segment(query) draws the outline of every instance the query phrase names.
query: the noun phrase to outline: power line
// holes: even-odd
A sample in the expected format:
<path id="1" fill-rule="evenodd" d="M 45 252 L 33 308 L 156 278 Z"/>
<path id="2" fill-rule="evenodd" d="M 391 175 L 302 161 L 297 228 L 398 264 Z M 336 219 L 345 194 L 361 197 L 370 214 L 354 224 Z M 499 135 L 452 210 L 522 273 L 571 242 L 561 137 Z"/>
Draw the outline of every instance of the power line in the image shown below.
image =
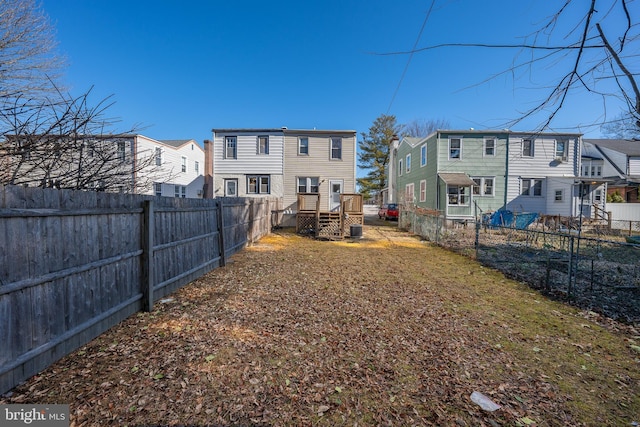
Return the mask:
<path id="1" fill-rule="evenodd" d="M 434 7 L 435 1 L 436 0 L 432 0 L 431 5 L 426 15 L 421 28 L 411 51 L 406 64 L 403 72 L 388 107 L 386 114 L 388 115 L 405 76 L 417 46 L 421 38 L 424 28 L 425 28 L 431 13 Z"/>

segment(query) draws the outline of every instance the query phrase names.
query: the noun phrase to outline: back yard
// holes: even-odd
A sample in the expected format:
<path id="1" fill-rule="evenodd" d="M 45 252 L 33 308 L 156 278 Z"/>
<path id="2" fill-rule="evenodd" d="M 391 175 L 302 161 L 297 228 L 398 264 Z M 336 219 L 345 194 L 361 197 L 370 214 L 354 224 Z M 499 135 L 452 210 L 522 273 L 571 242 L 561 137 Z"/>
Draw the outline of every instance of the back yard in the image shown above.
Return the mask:
<path id="1" fill-rule="evenodd" d="M 233 257 L 230 263 L 181 289 L 150 312 L 135 315 L 1 398 L 0 403 L 65 403 L 71 405 L 72 425 L 343 425 L 564 426 L 595 425 L 628 426 L 640 421 L 640 330 L 548 300 L 531 289 L 469 259 L 415 239 L 389 225 L 367 225 L 362 240 L 351 242 L 316 241 L 285 231 L 273 234 Z M 477 390 L 502 407 L 494 412 L 484 411 L 469 398 Z"/>

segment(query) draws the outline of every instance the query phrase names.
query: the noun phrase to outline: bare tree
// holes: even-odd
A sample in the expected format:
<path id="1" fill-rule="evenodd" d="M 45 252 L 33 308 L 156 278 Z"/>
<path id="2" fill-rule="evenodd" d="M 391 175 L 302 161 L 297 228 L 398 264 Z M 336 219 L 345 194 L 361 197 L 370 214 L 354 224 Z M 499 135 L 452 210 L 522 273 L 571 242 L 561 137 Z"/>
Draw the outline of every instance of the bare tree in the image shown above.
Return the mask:
<path id="1" fill-rule="evenodd" d="M 32 98 L 42 93 L 50 93 L 54 88 L 53 82 L 57 80 L 64 61 L 57 53 L 54 29 L 47 16 L 34 0 L 1 0 L 0 5 L 0 101 L 12 103 L 15 98 L 22 97 Z"/>
<path id="2" fill-rule="evenodd" d="M 565 106 L 573 93 L 581 91 L 589 93 L 599 101 L 602 114 L 601 124 L 608 121 L 607 116 L 612 115 L 608 110 L 612 105 L 623 106 L 624 110 L 635 122 L 636 127 L 640 127 L 640 91 L 637 79 L 639 73 L 637 60 L 640 49 L 640 27 L 637 16 L 632 16 L 630 6 L 635 0 L 564 0 L 542 25 L 533 32 L 523 37 L 522 42 L 507 44 L 467 43 L 446 43 L 417 48 L 407 52 L 390 52 L 381 55 L 411 55 L 417 52 L 446 48 L 466 48 L 511 49 L 518 51 L 510 67 L 478 83 L 482 84 L 501 76 L 508 75 L 517 80 L 528 80 L 530 86 L 544 90 L 546 94 L 530 108 L 505 125 L 511 127 L 530 117 L 542 117 L 538 130 L 549 128 L 559 112 Z M 550 69 L 561 70 L 559 78 L 551 83 L 542 83 L 540 77 L 548 74 Z M 617 116 L 620 110 L 616 109 L 613 116 Z"/>
<path id="3" fill-rule="evenodd" d="M 637 122 L 631 115 L 623 113 L 616 118 L 605 123 L 600 129 L 602 137 L 617 139 L 640 140 L 640 127 L 638 127 Z"/>
<path id="4" fill-rule="evenodd" d="M 425 137 L 429 135 L 433 132 L 439 129 L 448 129 L 450 126 L 450 122 L 445 119 L 428 119 L 430 120 L 422 119 L 416 119 L 402 126 L 402 135 L 412 137 Z"/>
<path id="5" fill-rule="evenodd" d="M 91 90 L 78 97 L 73 97 L 61 92 L 40 101 L 16 99 L 12 105 L 0 111 L 0 126 L 5 129 L 4 140 L 0 147 L 0 183 L 18 185 L 104 191 L 141 192 L 150 188 L 153 182 L 166 182 L 172 177 L 155 164 L 155 152 L 146 152 L 136 145 L 135 130 L 116 133 L 110 131 L 115 121 L 106 117 L 105 113 L 110 105 L 108 97 L 93 107 L 88 100 Z"/>

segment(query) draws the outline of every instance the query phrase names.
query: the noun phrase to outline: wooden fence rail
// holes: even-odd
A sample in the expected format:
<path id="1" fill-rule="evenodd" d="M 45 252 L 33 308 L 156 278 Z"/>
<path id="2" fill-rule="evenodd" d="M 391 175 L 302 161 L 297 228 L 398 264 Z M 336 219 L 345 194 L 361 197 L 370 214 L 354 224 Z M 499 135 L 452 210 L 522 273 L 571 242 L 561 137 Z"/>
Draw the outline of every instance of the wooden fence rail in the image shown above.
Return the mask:
<path id="1" fill-rule="evenodd" d="M 271 211 L 277 209 L 278 201 L 270 198 L 250 199 L 239 198 L 187 199 L 4 186 L 0 186 L 0 393 L 4 393 L 131 315 L 141 310 L 152 310 L 154 302 L 226 262 L 228 257 L 269 232 L 271 227 Z"/>

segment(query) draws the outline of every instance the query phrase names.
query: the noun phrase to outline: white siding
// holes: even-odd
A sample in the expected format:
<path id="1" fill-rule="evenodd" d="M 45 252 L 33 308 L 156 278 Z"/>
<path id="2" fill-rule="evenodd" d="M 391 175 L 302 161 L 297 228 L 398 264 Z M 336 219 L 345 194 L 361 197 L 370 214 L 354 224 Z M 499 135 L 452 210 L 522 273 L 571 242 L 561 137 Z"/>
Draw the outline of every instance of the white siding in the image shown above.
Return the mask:
<path id="1" fill-rule="evenodd" d="M 573 201 L 572 178 L 580 175 L 581 140 L 578 136 L 566 135 L 546 135 L 530 136 L 519 134 L 509 136 L 509 162 L 507 196 L 507 209 L 517 212 L 535 212 L 545 214 L 557 214 L 567 216 L 573 215 Z M 538 196 L 522 194 L 522 179 L 542 179 L 542 195 Z M 534 139 L 533 157 L 522 156 L 522 142 L 526 139 Z M 566 141 L 567 145 L 566 156 L 562 161 L 557 160 L 556 153 L 556 144 L 558 140 Z M 555 190 L 563 190 L 563 202 L 555 202 Z"/>
<path id="2" fill-rule="evenodd" d="M 567 140 L 567 137 L 558 136 L 557 138 L 552 136 L 537 137 L 535 140 L 534 157 L 526 157 L 522 156 L 521 148 L 523 139 L 528 139 L 527 136 L 510 136 L 509 141 L 509 175 L 526 177 L 529 173 L 539 176 L 574 176 L 579 173 L 578 165 L 579 141 L 577 138 L 568 138 L 568 149 L 567 160 L 560 163 L 554 161 L 555 157 L 555 144 L 557 139 L 562 139 Z"/>
<path id="3" fill-rule="evenodd" d="M 574 203 L 574 198 L 573 181 L 571 180 L 554 178 L 547 179 L 547 185 L 548 197 L 546 197 L 546 207 L 543 213 L 550 215 L 555 215 L 570 216 L 572 211 L 572 207 Z M 556 191 L 562 191 L 562 201 L 555 201 Z"/>
<path id="4" fill-rule="evenodd" d="M 152 183 L 162 183 L 162 196 L 175 197 L 175 185 L 186 187 L 185 196 L 189 198 L 202 197 L 202 192 L 204 181 L 203 173 L 204 165 L 204 152 L 201 146 L 192 140 L 179 147 L 175 147 L 150 138 L 138 135 L 136 140 L 138 160 L 149 164 L 139 178 L 148 180 L 150 184 L 141 194 L 156 194 Z M 160 148 L 162 152 L 162 164 L 158 167 L 155 162 L 156 148 Z M 182 172 L 182 156 L 187 158 L 187 172 Z M 195 171 L 195 161 L 199 162 L 199 172 Z M 182 188 L 179 195 L 183 195 Z"/>
<path id="5" fill-rule="evenodd" d="M 283 150 L 284 138 L 282 134 L 276 135 L 262 132 L 250 133 L 245 133 L 240 132 L 236 133 L 215 134 L 214 138 L 213 154 L 214 156 L 214 174 L 252 174 L 279 175 L 283 174 Z M 235 136 L 237 139 L 237 157 L 234 159 L 224 159 L 225 139 L 226 136 Z M 269 154 L 257 154 L 257 137 L 265 135 L 269 135 Z"/>
<path id="6" fill-rule="evenodd" d="M 629 170 L 628 174 L 632 176 L 640 176 L 640 157 L 629 157 Z"/>

